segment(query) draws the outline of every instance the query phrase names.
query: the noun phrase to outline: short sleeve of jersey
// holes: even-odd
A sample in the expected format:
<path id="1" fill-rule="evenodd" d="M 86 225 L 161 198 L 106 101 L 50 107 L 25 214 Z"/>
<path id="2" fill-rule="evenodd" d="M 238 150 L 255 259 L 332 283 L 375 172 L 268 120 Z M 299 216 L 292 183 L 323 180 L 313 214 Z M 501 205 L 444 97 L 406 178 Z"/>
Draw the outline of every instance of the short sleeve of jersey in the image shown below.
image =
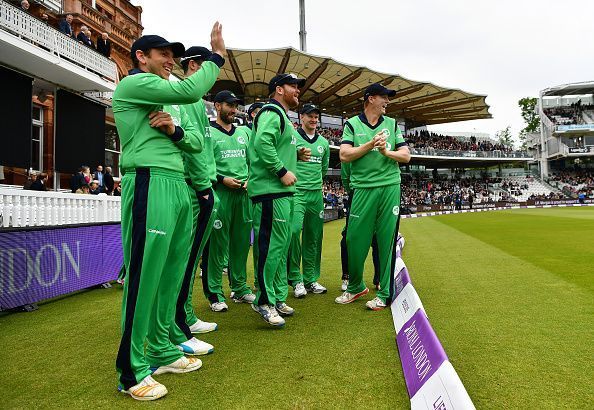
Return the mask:
<path id="1" fill-rule="evenodd" d="M 404 146 L 408 145 L 405 140 L 399 127 L 397 123 L 395 126 L 395 145 L 394 150 L 396 150 L 401 147 Z"/>
<path id="2" fill-rule="evenodd" d="M 346 122 L 343 129 L 341 144 L 345 144 L 354 145 L 354 131 L 352 126 L 350 123 Z"/>

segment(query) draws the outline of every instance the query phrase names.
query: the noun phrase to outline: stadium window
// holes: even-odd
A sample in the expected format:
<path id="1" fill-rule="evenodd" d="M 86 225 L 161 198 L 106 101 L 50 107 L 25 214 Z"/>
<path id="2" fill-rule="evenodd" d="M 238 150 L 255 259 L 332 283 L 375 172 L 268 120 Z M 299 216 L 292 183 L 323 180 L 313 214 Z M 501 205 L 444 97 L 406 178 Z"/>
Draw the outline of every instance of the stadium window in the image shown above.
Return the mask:
<path id="1" fill-rule="evenodd" d="M 120 177 L 119 163 L 121 151 L 119 138 L 116 126 L 110 123 L 106 123 L 105 128 L 105 166 L 110 166 L 112 169 L 112 176 L 116 177 Z"/>
<path id="2" fill-rule="evenodd" d="M 33 105 L 32 114 L 32 132 L 31 155 L 31 168 L 36 171 L 43 171 L 43 113 L 42 107 Z"/>

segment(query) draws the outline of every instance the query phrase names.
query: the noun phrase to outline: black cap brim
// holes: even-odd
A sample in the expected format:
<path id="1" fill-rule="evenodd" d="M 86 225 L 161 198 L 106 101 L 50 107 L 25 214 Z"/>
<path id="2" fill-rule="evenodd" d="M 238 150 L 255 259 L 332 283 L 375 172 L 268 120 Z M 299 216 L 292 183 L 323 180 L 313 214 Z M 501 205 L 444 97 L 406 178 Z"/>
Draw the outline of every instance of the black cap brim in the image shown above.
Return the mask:
<path id="1" fill-rule="evenodd" d="M 179 58 L 184 56 L 185 52 L 185 47 L 182 43 L 178 42 L 167 42 L 156 45 L 154 45 L 153 48 L 169 48 L 172 50 L 174 59 L 175 58 Z"/>
<path id="2" fill-rule="evenodd" d="M 235 98 L 231 97 L 221 101 L 230 104 L 241 104 L 242 100 L 238 98 Z"/>
<path id="3" fill-rule="evenodd" d="M 297 84 L 299 88 L 303 87 L 305 85 L 306 81 L 305 79 L 299 78 L 290 78 L 290 80 L 284 83 L 287 84 Z"/>
<path id="4" fill-rule="evenodd" d="M 302 109 L 300 112 L 300 114 L 309 114 L 313 112 L 315 112 L 319 114 L 320 116 L 321 112 L 318 108 L 309 108 L 307 109 Z"/>

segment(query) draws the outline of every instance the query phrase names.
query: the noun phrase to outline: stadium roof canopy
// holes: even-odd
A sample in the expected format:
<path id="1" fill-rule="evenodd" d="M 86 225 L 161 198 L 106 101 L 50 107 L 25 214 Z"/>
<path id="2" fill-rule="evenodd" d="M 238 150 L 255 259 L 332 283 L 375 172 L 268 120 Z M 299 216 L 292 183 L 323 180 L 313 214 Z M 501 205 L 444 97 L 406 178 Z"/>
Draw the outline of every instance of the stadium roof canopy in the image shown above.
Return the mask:
<path id="1" fill-rule="evenodd" d="M 583 82 L 561 85 L 545 89 L 541 92 L 542 96 L 555 96 L 578 95 L 583 95 L 594 94 L 594 80 L 589 82 Z"/>
<path id="2" fill-rule="evenodd" d="M 223 89 L 228 89 L 243 97 L 246 104 L 267 98 L 268 94 L 267 84 L 276 73 L 291 72 L 307 79 L 300 96 L 301 102 L 312 102 L 320 105 L 326 114 L 340 116 L 349 116 L 361 111 L 364 91 L 368 85 L 378 82 L 389 88 L 398 90 L 387 109 L 389 115 L 406 120 L 410 126 L 414 126 L 480 119 L 493 118 L 485 101 L 486 96 L 469 93 L 461 90 L 441 87 L 431 83 L 410 80 L 397 74 L 385 74 L 361 66 L 346 64 L 327 57 L 312 55 L 290 48 L 262 50 L 228 49 L 228 56 L 212 92 L 217 92 Z M 182 74 L 178 68 L 176 74 Z"/>

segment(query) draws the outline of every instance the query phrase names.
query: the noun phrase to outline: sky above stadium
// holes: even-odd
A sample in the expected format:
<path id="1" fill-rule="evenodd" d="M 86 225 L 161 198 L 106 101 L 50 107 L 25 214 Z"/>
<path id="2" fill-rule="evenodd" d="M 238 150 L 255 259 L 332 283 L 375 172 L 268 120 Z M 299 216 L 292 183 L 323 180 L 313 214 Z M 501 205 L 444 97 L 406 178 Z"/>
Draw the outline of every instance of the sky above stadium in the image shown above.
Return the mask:
<path id="1" fill-rule="evenodd" d="M 510 125 L 514 136 L 524 127 L 517 101 L 524 96 L 538 96 L 539 91 L 548 87 L 568 83 L 594 80 L 594 23 L 594 0 L 545 1 L 541 0 L 407 0 L 376 0 L 369 2 L 338 0 L 306 0 L 307 53 L 329 56 L 345 63 L 366 66 L 377 71 L 398 74 L 415 81 L 427 81 L 445 87 L 459 88 L 469 92 L 488 95 L 487 101 L 494 118 L 432 126 L 432 130 L 494 133 Z M 235 48 L 276 48 L 290 46 L 299 49 L 299 17 L 298 0 L 205 1 L 157 0 L 132 0 L 133 4 L 143 6 L 142 20 L 146 34 L 159 34 L 171 41 L 181 41 L 188 47 L 192 45 L 208 45 L 210 29 L 216 19 L 222 23 L 226 45 Z"/>

